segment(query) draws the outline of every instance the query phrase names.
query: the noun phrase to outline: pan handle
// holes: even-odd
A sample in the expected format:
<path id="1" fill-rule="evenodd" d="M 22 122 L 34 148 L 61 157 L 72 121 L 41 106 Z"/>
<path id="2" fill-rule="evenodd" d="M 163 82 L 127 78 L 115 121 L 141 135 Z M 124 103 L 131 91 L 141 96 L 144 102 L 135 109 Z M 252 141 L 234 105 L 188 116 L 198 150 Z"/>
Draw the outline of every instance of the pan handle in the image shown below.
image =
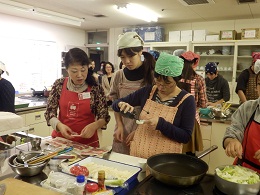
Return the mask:
<path id="1" fill-rule="evenodd" d="M 218 148 L 218 146 L 216 145 L 214 145 L 209 148 L 205 150 L 197 155 L 197 159 L 198 157 L 199 159 L 205 156 Z"/>

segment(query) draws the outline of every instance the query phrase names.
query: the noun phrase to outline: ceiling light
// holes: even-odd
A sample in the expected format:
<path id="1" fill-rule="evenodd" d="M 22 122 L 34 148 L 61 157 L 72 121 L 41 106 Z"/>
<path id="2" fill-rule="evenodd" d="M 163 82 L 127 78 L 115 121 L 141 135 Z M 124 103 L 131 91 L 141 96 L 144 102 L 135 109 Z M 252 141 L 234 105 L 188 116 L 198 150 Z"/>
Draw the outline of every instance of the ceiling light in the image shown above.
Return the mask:
<path id="1" fill-rule="evenodd" d="M 121 6 L 115 6 L 116 9 L 122 13 L 123 13 L 132 17 L 133 17 L 149 22 L 154 21 L 152 22 L 156 22 L 158 21 L 158 17 L 162 17 L 153 11 L 143 6 L 136 4 L 129 4 L 131 3 Z"/>
<path id="2" fill-rule="evenodd" d="M 36 8 L 32 6 L 16 2 L 12 1 L 0 0 L 0 9 L 12 11 L 11 12 L 23 11 L 24 12 L 29 12 L 33 15 L 37 15 L 39 17 L 43 17 L 48 20 L 53 21 L 59 22 L 63 23 L 77 26 L 81 26 L 81 22 L 84 22 L 84 19 L 79 18 L 67 15 L 52 11 L 40 8 Z"/>

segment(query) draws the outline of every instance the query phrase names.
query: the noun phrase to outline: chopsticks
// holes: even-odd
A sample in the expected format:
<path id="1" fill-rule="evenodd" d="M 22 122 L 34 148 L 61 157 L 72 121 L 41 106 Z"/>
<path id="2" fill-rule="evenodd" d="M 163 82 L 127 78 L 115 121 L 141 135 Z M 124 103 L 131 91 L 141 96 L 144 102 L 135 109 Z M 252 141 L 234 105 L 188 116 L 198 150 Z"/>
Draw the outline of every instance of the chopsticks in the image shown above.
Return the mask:
<path id="1" fill-rule="evenodd" d="M 229 104 L 225 102 L 224 102 L 221 110 L 223 111 L 221 112 L 225 112 L 231 105 L 232 104 Z"/>
<path id="2" fill-rule="evenodd" d="M 28 164 L 33 164 L 37 163 L 53 158 L 55 156 L 68 152 L 74 149 L 72 148 L 74 147 L 70 147 L 66 148 L 59 150 L 55 152 L 50 153 L 44 156 L 42 156 L 32 161 L 28 162 Z"/>

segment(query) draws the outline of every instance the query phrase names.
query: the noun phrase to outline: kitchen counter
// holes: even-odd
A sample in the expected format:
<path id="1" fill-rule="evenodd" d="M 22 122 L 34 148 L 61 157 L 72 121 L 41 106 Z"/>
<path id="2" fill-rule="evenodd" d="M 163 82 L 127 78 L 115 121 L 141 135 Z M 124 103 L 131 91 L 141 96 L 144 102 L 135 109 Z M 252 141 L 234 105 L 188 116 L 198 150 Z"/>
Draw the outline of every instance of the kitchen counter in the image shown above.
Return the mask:
<path id="1" fill-rule="evenodd" d="M 8 162 L 8 158 L 12 155 L 17 153 L 21 150 L 23 150 L 27 151 L 31 149 L 30 143 L 27 143 L 16 147 L 20 149 L 18 149 L 14 148 L 9 150 L 1 151 L 0 152 L 0 180 L 2 180 L 8 178 L 13 178 L 27 182 L 33 184 L 40 186 L 41 181 L 46 180 L 51 170 L 57 171 L 61 171 L 60 170 L 57 166 L 49 165 L 43 170 L 43 172 L 35 176 L 31 177 L 26 177 L 20 176 L 13 172 L 11 168 L 9 167 Z M 139 165 L 138 161 L 141 159 L 139 158 L 127 155 L 119 154 L 120 153 L 111 152 L 110 157 L 109 155 L 108 160 L 110 160 L 119 162 L 132 165 L 134 166 L 138 166 Z M 51 137 L 47 137 L 42 139 L 41 148 L 42 149 L 46 148 L 46 141 L 47 139 L 51 139 Z M 146 177 L 145 172 L 140 172 L 138 176 L 138 180 L 140 181 L 144 179 Z"/>
<path id="2" fill-rule="evenodd" d="M 28 107 L 19 108 L 15 109 L 16 114 L 20 115 L 23 114 L 27 114 L 32 112 L 44 110 L 46 109 L 47 99 L 46 97 L 41 97 L 23 96 L 19 96 L 21 97 L 16 97 L 15 104 L 17 105 L 25 103 L 29 103 Z"/>

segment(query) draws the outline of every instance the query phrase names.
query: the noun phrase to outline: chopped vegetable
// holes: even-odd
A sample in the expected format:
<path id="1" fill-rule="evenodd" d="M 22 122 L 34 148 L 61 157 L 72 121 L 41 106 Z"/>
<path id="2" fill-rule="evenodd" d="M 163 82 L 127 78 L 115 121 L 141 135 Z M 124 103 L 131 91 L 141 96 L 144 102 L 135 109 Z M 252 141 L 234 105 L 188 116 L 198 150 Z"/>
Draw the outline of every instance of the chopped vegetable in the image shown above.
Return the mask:
<path id="1" fill-rule="evenodd" d="M 225 180 L 236 183 L 243 184 L 254 184 L 260 182 L 260 179 L 258 174 L 254 171 L 244 167 L 238 166 L 226 166 L 225 168 L 221 170 L 218 168 L 216 169 L 216 173 L 217 175 Z"/>
<path id="2" fill-rule="evenodd" d="M 124 180 L 123 179 L 119 179 L 117 180 L 105 180 L 105 185 L 122 186 L 123 186 L 124 182 Z"/>

